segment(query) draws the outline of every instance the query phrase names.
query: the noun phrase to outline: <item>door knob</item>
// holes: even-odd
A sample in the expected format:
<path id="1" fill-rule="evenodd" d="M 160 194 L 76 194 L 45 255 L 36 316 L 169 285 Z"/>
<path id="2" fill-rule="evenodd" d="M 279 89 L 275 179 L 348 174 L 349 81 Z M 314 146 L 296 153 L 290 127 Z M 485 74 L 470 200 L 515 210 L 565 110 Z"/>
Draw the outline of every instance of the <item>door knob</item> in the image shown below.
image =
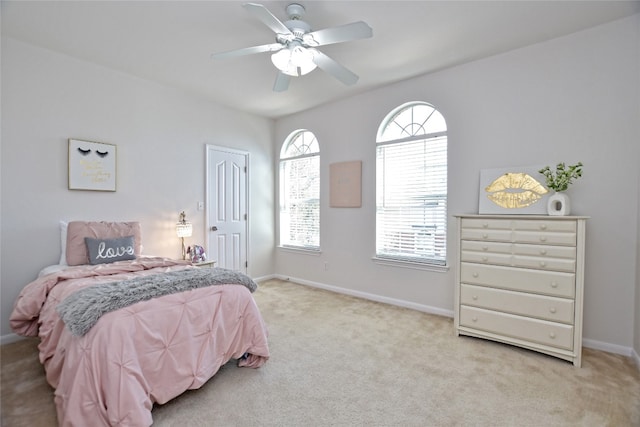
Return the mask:
<path id="1" fill-rule="evenodd" d="M 215 226 L 213 226 L 209 229 L 212 231 L 216 231 L 219 229 Z"/>

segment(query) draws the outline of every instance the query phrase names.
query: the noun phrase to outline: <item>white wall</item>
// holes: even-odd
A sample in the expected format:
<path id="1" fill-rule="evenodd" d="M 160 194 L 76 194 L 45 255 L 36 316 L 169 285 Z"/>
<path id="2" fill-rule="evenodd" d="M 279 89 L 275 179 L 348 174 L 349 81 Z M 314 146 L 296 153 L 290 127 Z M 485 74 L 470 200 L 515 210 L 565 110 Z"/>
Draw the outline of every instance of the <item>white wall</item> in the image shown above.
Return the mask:
<path id="1" fill-rule="evenodd" d="M 480 169 L 509 166 L 584 162 L 584 175 L 570 190 L 573 214 L 590 216 L 587 226 L 585 320 L 584 335 L 590 345 L 630 353 L 634 338 L 634 314 L 639 308 L 635 302 L 638 225 L 638 161 L 640 157 L 639 101 L 640 69 L 639 15 L 565 37 L 409 80 L 278 120 L 276 126 L 277 151 L 289 132 L 299 128 L 309 129 L 317 135 L 321 151 L 321 256 L 312 256 L 281 250 L 276 251 L 276 272 L 286 277 L 301 279 L 312 284 L 338 287 L 349 293 L 368 293 L 374 296 L 411 302 L 424 308 L 452 312 L 453 306 L 454 270 L 444 273 L 404 269 L 376 264 L 371 260 L 375 245 L 375 135 L 381 120 L 393 108 L 407 101 L 418 100 L 430 102 L 444 114 L 449 128 L 449 214 L 477 212 Z M 328 169 L 332 162 L 363 160 L 362 209 L 328 208 Z M 450 262 L 455 260 L 454 222 L 449 221 L 448 250 Z"/>
<path id="2" fill-rule="evenodd" d="M 175 234 L 175 223 L 181 210 L 186 210 L 187 218 L 194 223 L 194 236 L 185 243 L 205 243 L 204 211 L 197 211 L 197 201 L 205 201 L 205 143 L 250 151 L 250 247 L 249 274 L 256 278 L 273 272 L 273 152 L 272 145 L 274 122 L 270 120 L 227 109 L 169 88 L 39 48 L 5 37 L 2 42 L 1 248 L 1 332 L 3 336 L 10 332 L 8 321 L 13 302 L 24 285 L 33 280 L 43 266 L 57 263 L 60 254 L 58 220 L 138 220 L 142 222 L 144 253 L 179 258 L 181 245 Z M 116 193 L 67 190 L 67 138 L 73 138 L 117 144 L 118 153 Z"/>

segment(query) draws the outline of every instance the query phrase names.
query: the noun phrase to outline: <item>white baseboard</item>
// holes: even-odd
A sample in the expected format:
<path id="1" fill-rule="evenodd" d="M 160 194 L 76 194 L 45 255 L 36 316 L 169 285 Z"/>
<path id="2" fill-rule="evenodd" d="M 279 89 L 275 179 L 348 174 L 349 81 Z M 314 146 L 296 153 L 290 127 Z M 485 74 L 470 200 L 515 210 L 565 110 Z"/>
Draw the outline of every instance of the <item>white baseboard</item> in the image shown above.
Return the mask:
<path id="1" fill-rule="evenodd" d="M 261 282 L 263 282 L 272 279 L 278 278 L 276 275 L 272 274 L 271 275 L 261 276 L 262 277 L 253 278 L 253 280 L 259 284 Z"/>
<path id="2" fill-rule="evenodd" d="M 11 334 L 4 335 L 0 337 L 0 345 L 8 344 L 22 340 L 25 338 L 14 333 L 9 333 Z"/>
<path id="3" fill-rule="evenodd" d="M 632 357 L 638 370 L 640 371 L 640 356 L 634 349 L 632 353 Z"/>
<path id="4" fill-rule="evenodd" d="M 633 347 L 626 347 L 614 344 L 599 341 L 586 338 L 583 338 L 583 346 L 592 349 L 599 350 L 615 354 L 631 357 L 634 352 Z"/>
<path id="5" fill-rule="evenodd" d="M 408 301 L 386 297 L 378 295 L 320 283 L 292 277 L 276 274 L 275 278 L 294 282 L 300 284 L 318 288 L 338 293 L 378 302 L 385 303 L 396 306 L 412 309 L 423 312 L 436 315 L 453 318 L 454 315 L 452 310 L 447 310 L 435 307 L 423 305 Z"/>

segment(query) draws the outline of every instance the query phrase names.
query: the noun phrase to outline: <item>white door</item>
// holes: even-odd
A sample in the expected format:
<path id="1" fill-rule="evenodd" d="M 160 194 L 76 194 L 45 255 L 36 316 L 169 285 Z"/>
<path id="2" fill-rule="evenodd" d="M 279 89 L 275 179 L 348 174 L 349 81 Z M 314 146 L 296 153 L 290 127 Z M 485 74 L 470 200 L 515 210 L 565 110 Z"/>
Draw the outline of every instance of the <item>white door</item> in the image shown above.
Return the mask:
<path id="1" fill-rule="evenodd" d="M 223 147 L 207 145 L 207 185 L 206 189 L 207 249 L 208 259 L 216 261 L 215 266 L 247 273 L 248 222 L 247 217 L 247 181 L 248 153 Z"/>

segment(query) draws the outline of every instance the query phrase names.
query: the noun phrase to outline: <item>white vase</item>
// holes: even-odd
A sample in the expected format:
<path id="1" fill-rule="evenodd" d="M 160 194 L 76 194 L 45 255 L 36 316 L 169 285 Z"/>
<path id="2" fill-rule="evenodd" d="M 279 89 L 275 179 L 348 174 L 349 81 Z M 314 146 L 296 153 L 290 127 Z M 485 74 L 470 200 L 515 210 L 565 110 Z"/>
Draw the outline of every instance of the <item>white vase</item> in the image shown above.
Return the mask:
<path id="1" fill-rule="evenodd" d="M 570 214 L 570 198 L 566 193 L 562 192 L 556 192 L 548 198 L 547 205 L 547 210 L 549 215 L 556 216 L 565 216 Z"/>

